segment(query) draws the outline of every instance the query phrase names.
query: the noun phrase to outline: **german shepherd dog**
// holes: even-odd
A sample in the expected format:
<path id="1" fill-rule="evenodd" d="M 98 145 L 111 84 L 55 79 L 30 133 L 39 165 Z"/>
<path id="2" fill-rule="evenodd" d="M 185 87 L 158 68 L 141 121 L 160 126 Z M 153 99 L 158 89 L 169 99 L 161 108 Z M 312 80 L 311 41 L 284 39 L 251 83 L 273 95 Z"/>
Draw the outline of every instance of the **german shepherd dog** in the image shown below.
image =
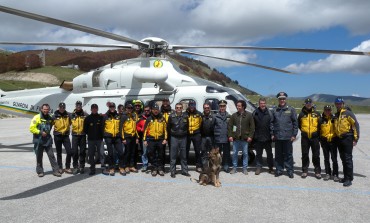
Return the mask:
<path id="1" fill-rule="evenodd" d="M 199 180 L 191 179 L 191 180 L 196 182 L 200 184 L 201 185 L 205 186 L 208 184 L 213 183 L 215 187 L 219 187 L 221 186 L 221 182 L 219 180 L 219 175 L 221 168 L 222 159 L 219 150 L 219 148 L 215 147 L 217 148 L 212 148 L 210 152 L 209 153 L 209 159 L 207 163 L 204 167 L 204 168 L 203 172 L 199 175 Z"/>

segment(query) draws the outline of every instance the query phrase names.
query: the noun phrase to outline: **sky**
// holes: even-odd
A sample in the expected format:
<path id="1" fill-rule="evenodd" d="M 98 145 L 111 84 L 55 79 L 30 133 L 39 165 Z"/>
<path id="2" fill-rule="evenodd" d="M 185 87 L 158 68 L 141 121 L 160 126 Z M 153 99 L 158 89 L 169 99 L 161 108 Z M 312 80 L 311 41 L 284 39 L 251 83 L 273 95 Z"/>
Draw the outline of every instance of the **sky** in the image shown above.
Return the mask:
<path id="1" fill-rule="evenodd" d="M 354 50 L 370 52 L 370 0 L 324 0 L 320 1 L 304 0 L 137 0 L 78 0 L 40 0 L 26 1 L 0 0 L 0 5 L 43 15 L 99 29 L 138 40 L 151 36 L 159 37 L 175 45 L 231 45 L 305 48 L 343 50 Z M 285 52 L 207 49 L 192 51 L 279 68 L 295 72 L 295 74 L 288 74 L 207 58 L 195 57 L 229 76 L 232 80 L 236 80 L 242 85 L 264 96 L 274 95 L 283 90 L 290 96 L 303 97 L 317 93 L 350 96 L 370 97 L 370 56 L 356 56 Z M 91 43 L 108 44 L 121 43 L 82 32 L 43 23 L 0 12 L 0 29 L 5 31 L 0 32 L 0 41 Z M 8 46 L 2 45 L 0 48 L 16 51 L 39 48 Z M 54 49 L 50 46 L 41 48 Z"/>

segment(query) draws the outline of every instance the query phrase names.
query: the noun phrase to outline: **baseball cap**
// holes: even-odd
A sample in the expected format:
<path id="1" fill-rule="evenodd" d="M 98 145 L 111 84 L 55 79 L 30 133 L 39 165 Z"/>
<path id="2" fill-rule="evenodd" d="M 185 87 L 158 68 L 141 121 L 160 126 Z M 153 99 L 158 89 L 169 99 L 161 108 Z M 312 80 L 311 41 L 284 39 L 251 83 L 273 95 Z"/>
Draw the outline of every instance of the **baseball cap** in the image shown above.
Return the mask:
<path id="1" fill-rule="evenodd" d="M 64 102 L 60 102 L 59 104 L 59 108 L 64 108 L 65 109 L 66 108 L 66 104 Z"/>
<path id="2" fill-rule="evenodd" d="M 159 106 L 156 104 L 155 103 L 152 107 L 152 110 L 156 110 L 154 109 L 159 110 Z"/>
<path id="3" fill-rule="evenodd" d="M 312 99 L 310 98 L 306 98 L 308 99 L 305 99 L 304 103 L 305 101 L 305 104 L 311 104 L 312 103 Z"/>
<path id="4" fill-rule="evenodd" d="M 196 102 L 194 100 L 190 100 L 188 105 L 190 106 L 188 107 L 195 107 L 196 106 Z"/>
<path id="5" fill-rule="evenodd" d="M 82 102 L 80 101 L 76 101 L 76 103 L 74 104 L 78 105 L 82 105 Z"/>
<path id="6" fill-rule="evenodd" d="M 335 99 L 335 103 L 344 103 L 344 101 L 342 97 L 338 97 Z"/>

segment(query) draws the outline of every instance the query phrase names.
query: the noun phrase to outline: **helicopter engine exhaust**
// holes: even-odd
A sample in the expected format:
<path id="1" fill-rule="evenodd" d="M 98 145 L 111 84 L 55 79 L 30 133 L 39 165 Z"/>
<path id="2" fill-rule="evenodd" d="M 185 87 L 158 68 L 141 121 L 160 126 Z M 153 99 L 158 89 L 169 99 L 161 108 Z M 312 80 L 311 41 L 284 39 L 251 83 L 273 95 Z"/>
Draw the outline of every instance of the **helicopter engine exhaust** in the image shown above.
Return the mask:
<path id="1" fill-rule="evenodd" d="M 167 81 L 168 79 L 168 74 L 165 70 L 161 69 L 155 70 L 154 72 L 152 68 L 138 68 L 133 74 L 134 79 L 142 83 L 154 83 L 159 85 L 161 91 L 174 91 L 175 87 L 174 85 Z"/>

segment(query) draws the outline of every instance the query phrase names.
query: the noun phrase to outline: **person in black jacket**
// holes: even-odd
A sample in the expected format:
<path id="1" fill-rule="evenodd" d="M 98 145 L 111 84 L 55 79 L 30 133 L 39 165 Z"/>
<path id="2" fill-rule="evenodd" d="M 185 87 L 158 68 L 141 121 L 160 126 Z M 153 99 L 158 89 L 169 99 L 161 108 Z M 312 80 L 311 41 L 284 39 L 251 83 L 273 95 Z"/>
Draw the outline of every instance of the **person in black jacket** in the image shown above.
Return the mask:
<path id="1" fill-rule="evenodd" d="M 267 159 L 269 171 L 269 173 L 273 173 L 273 158 L 271 142 L 271 137 L 273 133 L 273 118 L 272 113 L 266 106 L 266 98 L 259 98 L 259 107 L 254 111 L 252 115 L 254 119 L 255 125 L 255 131 L 253 139 L 256 152 L 256 164 L 257 168 L 254 175 L 258 175 L 261 173 L 262 163 L 262 159 L 263 149 L 265 149 L 267 155 Z"/>
<path id="2" fill-rule="evenodd" d="M 201 127 L 202 144 L 201 149 L 201 153 L 203 168 L 203 170 L 205 165 L 208 161 L 208 154 L 214 145 L 214 124 L 215 122 L 214 115 L 211 111 L 211 107 L 209 103 L 204 103 L 203 106 L 202 122 Z"/>
<path id="3" fill-rule="evenodd" d="M 178 153 L 180 153 L 180 160 L 182 172 L 182 175 L 189 176 L 188 169 L 186 153 L 186 147 L 188 127 L 188 117 L 187 113 L 182 112 L 183 106 L 180 102 L 175 105 L 176 112 L 171 114 L 168 119 L 167 130 L 170 134 L 171 145 L 170 152 L 170 167 L 171 177 L 175 179 L 176 167 L 176 160 L 178 156 Z"/>
<path id="4" fill-rule="evenodd" d="M 84 132 L 87 136 L 88 140 L 88 154 L 90 165 L 90 171 L 89 175 L 94 175 L 95 173 L 95 155 L 97 151 L 98 155 L 100 154 L 100 160 L 102 168 L 104 167 L 104 150 L 103 148 L 103 153 L 101 154 L 103 135 L 103 116 L 99 114 L 98 113 L 98 105 L 96 104 L 92 104 L 91 107 L 91 114 L 87 116 L 84 122 Z"/>

